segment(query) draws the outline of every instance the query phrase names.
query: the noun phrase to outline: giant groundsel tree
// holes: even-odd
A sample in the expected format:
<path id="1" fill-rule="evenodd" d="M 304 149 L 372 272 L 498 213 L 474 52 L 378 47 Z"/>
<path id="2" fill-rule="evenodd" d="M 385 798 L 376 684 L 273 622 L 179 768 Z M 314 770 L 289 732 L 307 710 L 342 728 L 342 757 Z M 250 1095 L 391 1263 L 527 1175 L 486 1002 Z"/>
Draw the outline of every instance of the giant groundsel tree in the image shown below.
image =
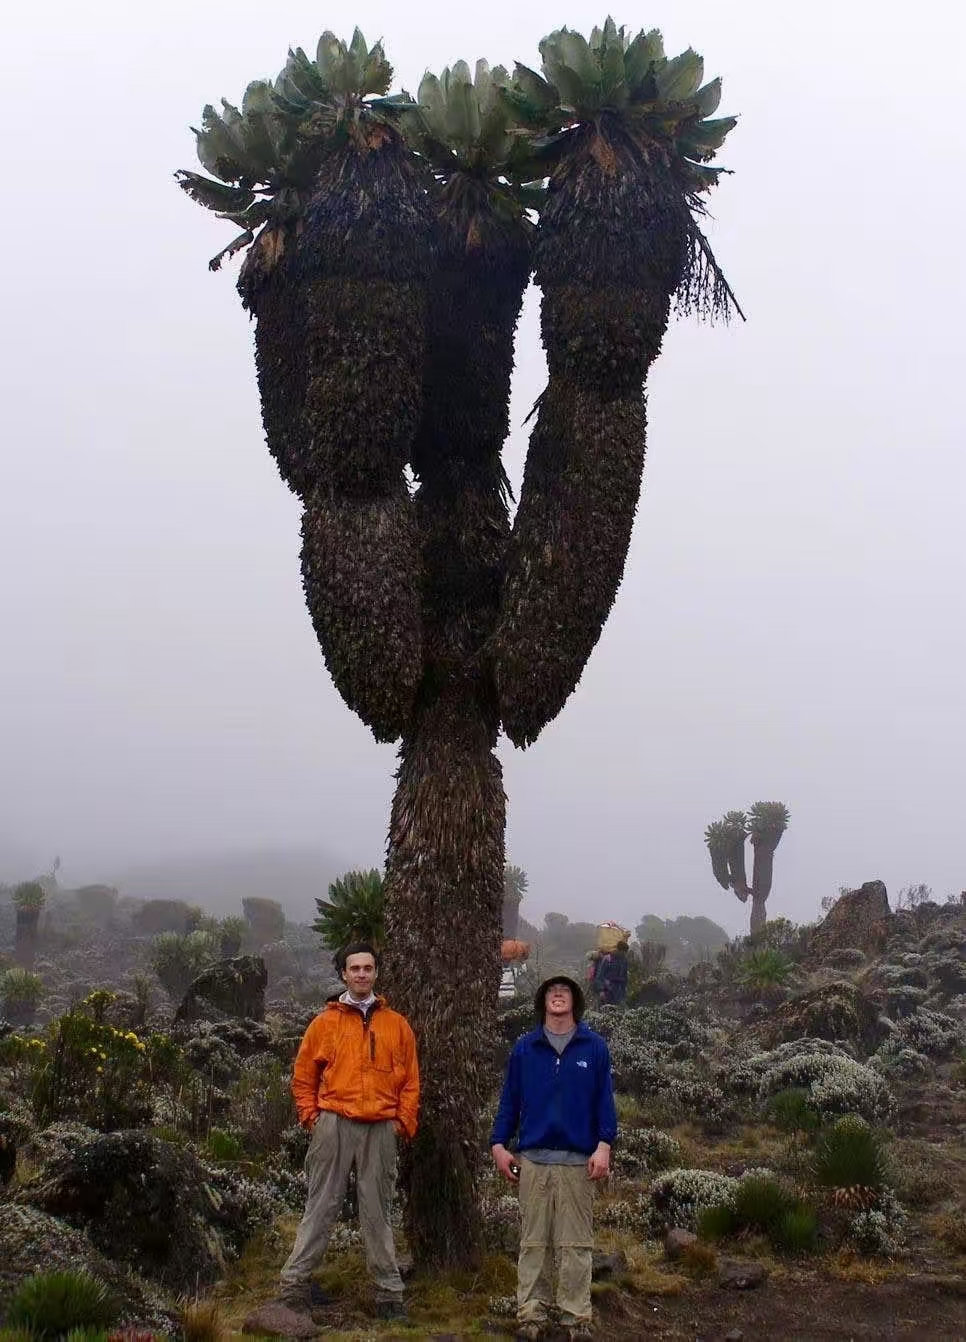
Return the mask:
<path id="1" fill-rule="evenodd" d="M 541 43 L 542 72 L 460 63 L 422 80 L 416 96 L 390 95 L 391 73 L 382 46 L 323 34 L 314 57 L 296 49 L 277 78 L 250 85 L 240 107 L 206 108 L 196 136 L 204 174 L 178 174 L 188 194 L 244 230 L 219 257 L 246 250 L 238 287 L 255 323 L 256 362 L 266 439 L 283 478 L 303 502 L 302 576 L 308 608 L 335 687 L 380 741 L 401 740 L 386 867 L 387 978 L 419 1036 L 424 1088 L 420 1131 L 404 1163 L 409 1241 L 420 1264 L 473 1263 L 482 1245 L 475 1195 L 481 1148 L 478 1116 L 490 1078 L 485 1047 L 497 998 L 504 877 L 505 796 L 495 746 L 501 726 L 518 746 L 532 743 L 570 695 L 601 632 L 622 575 L 645 457 L 644 376 L 658 351 L 672 306 L 726 314 L 733 302 L 699 226 L 704 195 L 721 171 L 709 165 L 734 119 L 712 119 L 721 90 L 693 51 L 668 59 L 656 31 L 632 36 L 609 20 L 588 39 L 562 29 Z M 537 409 L 520 502 L 512 528 L 503 465 L 516 324 L 527 283 L 536 273 L 550 377 Z"/>
<path id="2" fill-rule="evenodd" d="M 787 807 L 781 802 L 757 802 L 748 812 L 730 811 L 707 827 L 705 837 L 715 878 L 724 889 L 731 889 L 743 903 L 751 897 L 750 931 L 753 936 L 763 929 L 766 921 L 766 903 L 772 887 L 775 851 L 789 823 L 790 815 Z M 745 839 L 750 838 L 754 855 L 752 882 L 749 887 L 746 874 Z"/>

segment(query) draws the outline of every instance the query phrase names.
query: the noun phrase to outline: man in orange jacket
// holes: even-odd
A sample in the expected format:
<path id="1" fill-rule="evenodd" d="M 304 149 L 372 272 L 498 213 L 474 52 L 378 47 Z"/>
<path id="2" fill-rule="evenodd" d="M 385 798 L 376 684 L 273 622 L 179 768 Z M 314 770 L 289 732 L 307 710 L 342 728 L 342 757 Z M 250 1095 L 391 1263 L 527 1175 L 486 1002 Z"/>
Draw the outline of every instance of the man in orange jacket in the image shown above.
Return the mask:
<path id="1" fill-rule="evenodd" d="M 406 1019 L 373 993 L 378 971 L 376 952 L 368 943 L 356 943 L 343 949 L 335 960 L 347 991 L 329 1000 L 304 1034 L 294 1065 L 292 1087 L 300 1123 L 313 1133 L 305 1161 L 308 1189 L 306 1207 L 292 1252 L 281 1271 L 281 1301 L 302 1312 L 325 1299 L 312 1293 L 311 1273 L 323 1256 L 344 1198 L 350 1169 L 355 1162 L 360 1223 L 370 1274 L 375 1282 L 377 1314 L 403 1322 L 406 1314 L 389 1213 L 395 1177 L 396 1137 L 413 1138 L 418 1119 L 419 1077 L 414 1035 Z"/>

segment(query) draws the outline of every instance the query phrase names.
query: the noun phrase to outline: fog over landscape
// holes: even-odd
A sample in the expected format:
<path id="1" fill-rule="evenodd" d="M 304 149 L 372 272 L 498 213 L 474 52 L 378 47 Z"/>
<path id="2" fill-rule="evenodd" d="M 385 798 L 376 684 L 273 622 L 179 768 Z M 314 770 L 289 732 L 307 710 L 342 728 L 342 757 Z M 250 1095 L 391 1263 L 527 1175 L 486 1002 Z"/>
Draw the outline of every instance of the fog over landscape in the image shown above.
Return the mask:
<path id="1" fill-rule="evenodd" d="M 747 929 L 747 909 L 714 884 L 702 836 L 709 821 L 761 799 L 786 802 L 792 821 L 777 854 L 769 914 L 814 919 L 823 896 L 877 877 L 890 889 L 925 881 L 939 899 L 966 886 L 962 840 L 966 735 L 963 508 L 966 480 L 961 362 L 966 265 L 956 237 L 966 202 L 959 54 L 966 39 L 966 9 L 945 2 L 782 5 L 655 2 L 613 11 L 617 23 L 662 27 L 670 51 L 694 44 L 725 85 L 721 112 L 742 117 L 720 160 L 735 171 L 712 196 L 709 238 L 749 320 L 726 328 L 674 323 L 649 380 L 648 462 L 631 551 L 618 601 L 575 695 L 530 751 L 501 746 L 509 804 L 507 856 L 530 875 L 524 914 L 624 919 L 704 913 L 734 932 Z M 205 263 L 233 234 L 177 191 L 173 170 L 196 167 L 191 131 L 205 102 L 239 99 L 248 80 L 277 71 L 289 45 L 314 43 L 321 27 L 385 38 L 398 89 L 458 58 L 538 64 L 537 40 L 562 22 L 587 30 L 605 14 L 584 0 L 446 11 L 423 5 L 171 0 L 155 10 L 104 0 L 77 9 L 60 1 L 8 15 L 0 65 L 15 133 L 7 138 L 7 187 L 18 203 L 4 213 L 5 298 L 0 375 L 4 420 L 0 461 L 0 881 L 24 880 L 62 857 L 61 883 L 106 880 L 133 894 L 195 894 L 224 907 L 256 889 L 303 917 L 339 871 L 382 863 L 395 751 L 375 742 L 333 689 L 304 607 L 300 582 L 298 511 L 263 444 L 249 323 L 234 288 L 237 263 L 212 276 Z M 545 380 L 535 291 L 520 323 L 507 469 L 517 490 L 528 439 L 524 421 Z"/>

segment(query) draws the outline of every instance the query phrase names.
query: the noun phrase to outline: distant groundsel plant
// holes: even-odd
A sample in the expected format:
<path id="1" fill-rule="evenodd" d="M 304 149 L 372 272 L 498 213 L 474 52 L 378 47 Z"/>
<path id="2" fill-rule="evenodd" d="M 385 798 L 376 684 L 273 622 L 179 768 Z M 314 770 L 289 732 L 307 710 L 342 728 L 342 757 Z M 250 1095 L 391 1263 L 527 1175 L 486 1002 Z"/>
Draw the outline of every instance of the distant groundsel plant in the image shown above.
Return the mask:
<path id="1" fill-rule="evenodd" d="M 758 802 L 747 811 L 729 811 L 722 819 L 707 826 L 705 837 L 715 878 L 723 888 L 732 890 L 742 902 L 752 899 L 750 930 L 753 937 L 764 930 L 766 922 L 766 903 L 772 887 L 774 854 L 790 820 L 788 808 L 782 802 Z M 746 838 L 750 838 L 754 854 L 752 885 L 747 882 L 744 847 Z"/>

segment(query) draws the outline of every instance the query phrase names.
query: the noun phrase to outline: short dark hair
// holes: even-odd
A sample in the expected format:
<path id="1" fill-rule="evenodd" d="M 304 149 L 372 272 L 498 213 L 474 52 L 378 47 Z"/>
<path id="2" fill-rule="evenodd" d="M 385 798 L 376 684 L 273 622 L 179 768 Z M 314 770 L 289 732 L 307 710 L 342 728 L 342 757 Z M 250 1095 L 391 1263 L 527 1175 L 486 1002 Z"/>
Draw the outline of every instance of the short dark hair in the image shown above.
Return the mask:
<path id="1" fill-rule="evenodd" d="M 333 957 L 333 963 L 338 974 L 341 975 L 345 970 L 348 957 L 357 954 L 372 954 L 377 970 L 379 966 L 379 954 L 371 943 L 364 941 L 357 941 L 340 948 Z"/>

